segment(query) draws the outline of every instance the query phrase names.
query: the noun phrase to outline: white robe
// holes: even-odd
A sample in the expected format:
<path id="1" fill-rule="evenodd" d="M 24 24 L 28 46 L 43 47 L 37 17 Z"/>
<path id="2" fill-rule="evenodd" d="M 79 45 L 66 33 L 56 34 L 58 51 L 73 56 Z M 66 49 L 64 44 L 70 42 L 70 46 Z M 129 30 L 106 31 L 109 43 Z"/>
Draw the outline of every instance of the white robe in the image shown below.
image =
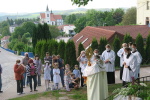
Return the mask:
<path id="1" fill-rule="evenodd" d="M 114 72 L 115 70 L 115 53 L 112 49 L 110 52 L 108 52 L 105 50 L 102 54 L 102 60 L 104 61 L 108 60 L 112 63 L 111 64 L 109 63 L 104 63 L 104 67 L 106 67 L 106 72 Z"/>
<path id="2" fill-rule="evenodd" d="M 127 56 L 126 58 L 127 55 L 124 56 L 124 61 L 128 67 L 129 65 L 131 69 L 130 71 L 129 68 L 125 68 L 125 66 L 123 72 L 122 80 L 128 82 L 132 82 L 132 78 L 133 76 L 135 80 L 136 79 L 138 78 L 137 71 L 138 67 L 137 69 L 137 59 L 136 58 L 132 53 L 127 60 Z"/>
<path id="3" fill-rule="evenodd" d="M 142 57 L 140 53 L 137 51 L 135 53 L 131 53 L 134 54 L 135 58 L 136 56 L 137 61 L 138 73 L 136 74 L 140 73 L 140 66 L 142 61 Z"/>
<path id="4" fill-rule="evenodd" d="M 87 62 L 88 61 L 87 57 L 81 57 L 80 60 L 79 66 L 81 69 L 82 74 L 83 72 L 86 67 L 87 63 L 83 63 L 83 62 Z M 84 75 L 83 74 L 83 76 L 84 76 Z"/>
<path id="5" fill-rule="evenodd" d="M 108 90 L 107 77 L 105 69 L 106 68 L 102 66 L 99 62 L 96 62 L 94 63 L 90 66 L 87 65 L 84 71 L 84 73 L 87 77 L 87 92 L 88 100 L 103 100 L 107 98 L 108 96 Z"/>
<path id="6" fill-rule="evenodd" d="M 56 83 L 60 83 L 61 82 L 60 73 L 60 69 L 55 69 L 54 67 L 53 72 L 53 82 Z"/>
<path id="7" fill-rule="evenodd" d="M 124 62 L 123 58 L 124 54 L 124 48 L 121 48 L 117 53 L 117 54 L 120 58 L 120 67 L 123 67 L 123 62 Z"/>

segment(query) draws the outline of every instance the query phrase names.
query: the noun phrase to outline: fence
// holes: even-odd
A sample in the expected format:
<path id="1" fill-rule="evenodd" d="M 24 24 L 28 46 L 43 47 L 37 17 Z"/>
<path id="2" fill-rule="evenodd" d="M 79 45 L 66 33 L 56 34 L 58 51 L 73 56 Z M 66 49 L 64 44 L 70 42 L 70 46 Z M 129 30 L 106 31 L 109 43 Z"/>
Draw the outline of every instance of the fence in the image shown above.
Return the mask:
<path id="1" fill-rule="evenodd" d="M 17 51 L 15 51 L 1 47 L 3 49 L 7 51 L 12 53 L 17 54 Z M 30 58 L 34 58 L 34 54 L 32 52 L 28 52 L 28 54 Z M 21 52 L 21 56 L 24 56 L 25 52 Z"/>

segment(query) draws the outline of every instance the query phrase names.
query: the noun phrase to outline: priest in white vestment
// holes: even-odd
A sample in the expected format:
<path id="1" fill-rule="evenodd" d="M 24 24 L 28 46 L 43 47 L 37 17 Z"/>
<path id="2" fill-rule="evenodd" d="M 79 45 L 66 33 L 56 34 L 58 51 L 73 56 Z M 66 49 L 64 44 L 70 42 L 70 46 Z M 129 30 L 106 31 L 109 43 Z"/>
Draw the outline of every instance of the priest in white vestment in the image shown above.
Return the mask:
<path id="1" fill-rule="evenodd" d="M 99 56 L 95 56 L 95 60 L 96 60 L 94 64 L 93 62 L 91 66 L 89 66 L 87 65 L 84 71 L 84 75 L 87 76 L 87 92 L 88 100 L 103 100 L 107 98 L 108 96 L 108 87 L 107 80 L 107 76 L 106 71 L 104 66 L 103 68 L 103 63 L 102 65 L 98 59 L 99 59 Z"/>

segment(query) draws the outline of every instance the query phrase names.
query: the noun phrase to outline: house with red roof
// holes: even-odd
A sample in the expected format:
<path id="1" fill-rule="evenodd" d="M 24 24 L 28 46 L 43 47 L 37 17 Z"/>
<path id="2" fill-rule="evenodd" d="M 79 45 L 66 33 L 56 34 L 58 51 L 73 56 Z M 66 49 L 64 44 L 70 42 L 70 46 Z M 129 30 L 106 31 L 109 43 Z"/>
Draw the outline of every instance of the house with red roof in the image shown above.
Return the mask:
<path id="1" fill-rule="evenodd" d="M 1 40 L 1 47 L 8 48 L 8 45 L 10 36 L 4 36 Z"/>
<path id="2" fill-rule="evenodd" d="M 96 38 L 99 43 L 100 39 L 100 38 L 105 37 L 108 41 L 109 44 L 112 44 L 115 37 L 115 36 L 120 37 L 118 38 L 122 41 L 125 34 L 130 34 L 134 40 L 135 40 L 138 34 L 141 34 L 144 39 L 148 38 L 147 37 L 150 33 L 150 27 L 147 25 L 130 25 L 126 26 L 104 26 L 94 27 L 88 26 L 86 27 L 80 32 L 73 37 L 73 41 L 74 41 L 76 47 L 76 51 L 78 51 L 78 47 L 79 43 L 82 43 L 85 49 L 89 48 L 91 45 L 93 38 Z"/>
<path id="3" fill-rule="evenodd" d="M 40 13 L 40 22 L 41 24 L 46 23 L 50 25 L 57 25 L 58 26 L 63 25 L 63 20 L 61 15 L 56 15 L 52 13 L 54 12 L 50 11 L 49 10 L 48 6 L 47 5 L 46 12 L 44 13 Z"/>

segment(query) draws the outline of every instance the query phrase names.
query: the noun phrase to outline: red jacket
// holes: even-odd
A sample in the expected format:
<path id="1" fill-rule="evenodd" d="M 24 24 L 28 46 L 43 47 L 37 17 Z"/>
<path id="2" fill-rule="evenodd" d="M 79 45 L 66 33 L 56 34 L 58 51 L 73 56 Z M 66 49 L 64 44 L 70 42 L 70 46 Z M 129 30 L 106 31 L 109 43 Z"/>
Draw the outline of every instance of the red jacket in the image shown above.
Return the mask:
<path id="1" fill-rule="evenodd" d="M 16 63 L 14 66 L 15 79 L 18 80 L 22 80 L 23 78 L 23 74 L 25 70 L 25 69 L 22 65 L 18 66 Z"/>

